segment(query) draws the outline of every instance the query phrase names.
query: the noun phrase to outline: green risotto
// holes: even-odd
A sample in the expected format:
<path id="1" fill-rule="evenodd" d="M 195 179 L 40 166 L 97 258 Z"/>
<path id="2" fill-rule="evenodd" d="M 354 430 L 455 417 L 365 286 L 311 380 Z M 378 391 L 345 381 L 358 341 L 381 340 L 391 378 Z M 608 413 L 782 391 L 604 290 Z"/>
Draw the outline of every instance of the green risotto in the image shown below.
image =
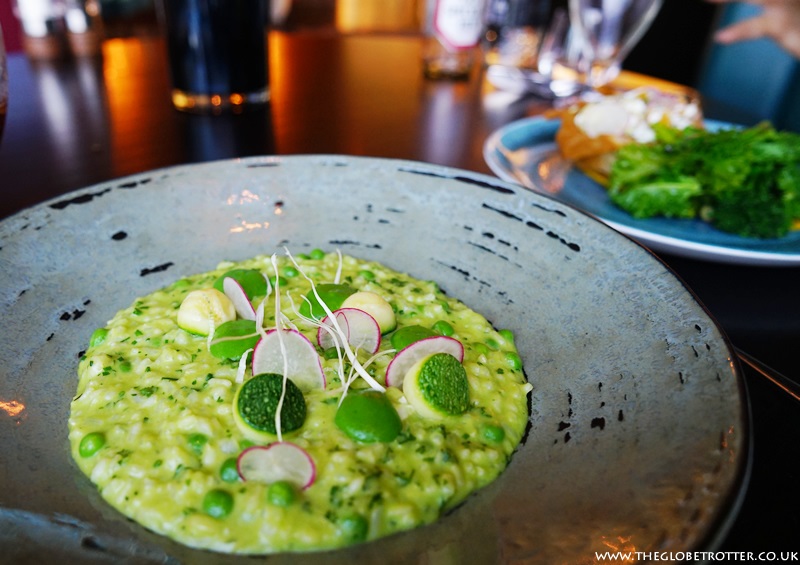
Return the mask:
<path id="1" fill-rule="evenodd" d="M 68 420 L 72 457 L 108 503 L 143 526 L 190 546 L 224 552 L 254 554 L 332 549 L 374 539 L 432 522 L 503 472 L 523 436 L 528 420 L 528 385 L 510 332 L 495 330 L 486 319 L 439 289 L 435 282 L 417 280 L 376 263 L 316 250 L 300 256 L 263 256 L 237 263 L 223 263 L 213 272 L 187 277 L 136 301 L 95 332 L 78 368 L 79 382 Z"/>

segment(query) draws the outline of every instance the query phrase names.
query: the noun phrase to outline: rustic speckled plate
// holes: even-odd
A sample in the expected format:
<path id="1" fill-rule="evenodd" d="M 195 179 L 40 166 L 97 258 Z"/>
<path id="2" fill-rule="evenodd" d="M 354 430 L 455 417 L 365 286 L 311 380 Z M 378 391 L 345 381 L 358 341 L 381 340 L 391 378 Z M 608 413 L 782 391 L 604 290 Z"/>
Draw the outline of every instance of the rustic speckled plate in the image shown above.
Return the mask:
<path id="1" fill-rule="evenodd" d="M 177 545 L 134 524 L 109 507 L 71 461 L 66 436 L 69 404 L 76 387 L 76 364 L 92 331 L 136 298 L 191 273 L 209 270 L 225 259 L 238 260 L 288 247 L 295 253 L 319 246 L 378 261 L 422 279 L 435 279 L 447 291 L 514 333 L 533 389 L 529 436 L 502 477 L 435 524 L 347 550 L 308 555 L 284 555 L 269 559 L 269 563 L 574 563 L 595 561 L 595 553 L 615 549 L 679 551 L 714 548 L 736 512 L 749 468 L 749 431 L 744 386 L 727 341 L 701 305 L 664 265 L 636 243 L 567 205 L 487 176 L 415 162 L 328 156 L 256 158 L 163 169 L 91 187 L 29 209 L 0 223 L 0 313 L 4 328 L 0 342 L 0 546 L 16 562 L 43 562 L 56 557 L 84 562 L 215 562 L 218 556 Z"/>

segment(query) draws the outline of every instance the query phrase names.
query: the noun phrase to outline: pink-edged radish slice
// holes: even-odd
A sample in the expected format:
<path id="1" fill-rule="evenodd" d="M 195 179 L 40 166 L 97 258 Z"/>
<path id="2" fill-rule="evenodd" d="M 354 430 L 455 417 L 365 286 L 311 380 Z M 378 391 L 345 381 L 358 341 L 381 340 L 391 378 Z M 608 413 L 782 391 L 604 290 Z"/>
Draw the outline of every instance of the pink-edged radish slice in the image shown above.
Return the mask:
<path id="1" fill-rule="evenodd" d="M 256 320 L 256 313 L 244 289 L 238 281 L 231 277 L 224 277 L 223 284 L 224 294 L 230 299 L 233 304 L 236 311 L 240 318 L 250 320 Z"/>
<path id="2" fill-rule="evenodd" d="M 387 367 L 385 381 L 387 386 L 402 387 L 405 376 L 411 367 L 427 356 L 438 353 L 447 353 L 456 358 L 459 362 L 463 362 L 464 352 L 464 347 L 459 341 L 453 338 L 444 336 L 432 336 L 415 342 L 399 351 Z"/>
<path id="3" fill-rule="evenodd" d="M 275 373 L 283 376 L 286 367 L 286 376 L 294 382 L 301 391 L 307 391 L 320 388 L 325 388 L 326 381 L 320 358 L 315 347 L 310 340 L 297 330 L 282 330 L 272 329 L 256 343 L 253 353 L 252 366 L 253 375 L 258 375 L 264 373 Z"/>
<path id="4" fill-rule="evenodd" d="M 265 446 L 252 446 L 242 451 L 237 460 L 237 469 L 240 476 L 244 481 L 254 481 L 269 484 L 279 481 L 289 481 L 304 490 L 312 485 L 316 477 L 316 467 L 312 458 L 302 447 L 290 442 L 276 442 Z"/>
<path id="5" fill-rule="evenodd" d="M 365 311 L 353 308 L 344 308 L 332 312 L 342 333 L 342 337 L 354 348 L 373 354 L 378 351 L 381 341 L 380 327 L 375 319 Z M 321 348 L 326 349 L 337 346 L 341 347 L 341 340 L 330 316 L 326 316 L 321 323 L 323 327 L 318 328 L 317 341 Z"/>

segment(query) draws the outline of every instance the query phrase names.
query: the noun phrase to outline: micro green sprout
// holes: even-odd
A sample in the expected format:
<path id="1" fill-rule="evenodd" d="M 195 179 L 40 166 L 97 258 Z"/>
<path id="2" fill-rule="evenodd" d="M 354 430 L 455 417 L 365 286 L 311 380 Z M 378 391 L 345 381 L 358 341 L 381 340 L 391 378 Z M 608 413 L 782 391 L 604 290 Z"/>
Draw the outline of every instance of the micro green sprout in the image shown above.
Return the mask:
<path id="1" fill-rule="evenodd" d="M 345 334 L 333 313 L 320 297 L 313 282 L 300 267 L 287 248 L 286 254 L 299 272 L 311 285 L 314 295 L 317 299 L 325 312 L 330 318 L 331 325 L 338 334 L 342 337 L 341 344 L 345 354 L 356 372 L 369 384 L 371 388 L 384 392 L 386 389 L 369 374 L 358 360 L 356 355 L 347 342 Z M 340 261 L 339 271 L 337 271 L 337 281 L 339 277 L 341 269 L 341 254 L 339 251 Z"/>
<path id="2" fill-rule="evenodd" d="M 281 394 L 278 403 L 275 416 L 275 422 L 278 441 L 282 443 L 281 417 L 281 413 L 286 393 L 286 383 L 288 376 L 288 357 L 285 344 L 283 340 L 281 311 L 280 304 L 280 283 L 278 276 L 275 283 L 275 305 L 277 338 L 283 359 L 283 381 Z M 276 273 L 278 273 L 277 257 L 274 253 L 271 258 L 272 265 Z"/>

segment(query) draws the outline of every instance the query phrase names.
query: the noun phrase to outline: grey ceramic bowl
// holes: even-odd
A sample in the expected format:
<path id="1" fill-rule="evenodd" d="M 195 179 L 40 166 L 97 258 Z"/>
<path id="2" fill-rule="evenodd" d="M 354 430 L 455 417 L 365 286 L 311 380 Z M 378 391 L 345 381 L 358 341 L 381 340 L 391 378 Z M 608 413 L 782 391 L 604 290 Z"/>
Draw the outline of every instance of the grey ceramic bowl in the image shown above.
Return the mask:
<path id="1" fill-rule="evenodd" d="M 268 563 L 573 563 L 594 561 L 596 550 L 680 551 L 714 548 L 735 514 L 749 466 L 747 405 L 741 377 L 726 339 L 688 289 L 648 251 L 580 211 L 508 183 L 482 175 L 415 162 L 327 156 L 255 158 L 165 169 L 91 187 L 29 209 L 0 223 L 0 318 L 5 323 L 0 345 L 0 485 L 0 545 L 21 563 L 56 557 L 87 562 L 163 562 L 214 563 L 220 556 L 183 547 L 139 527 L 109 507 L 71 461 L 66 436 L 69 405 L 76 386 L 76 364 L 93 330 L 135 299 L 188 274 L 209 270 L 225 259 L 238 260 L 288 247 L 297 253 L 319 246 L 378 261 L 419 278 L 436 280 L 447 291 L 487 316 L 497 327 L 512 329 L 533 389 L 528 437 L 501 478 L 433 525 L 346 550 L 306 555 L 281 555 Z"/>

